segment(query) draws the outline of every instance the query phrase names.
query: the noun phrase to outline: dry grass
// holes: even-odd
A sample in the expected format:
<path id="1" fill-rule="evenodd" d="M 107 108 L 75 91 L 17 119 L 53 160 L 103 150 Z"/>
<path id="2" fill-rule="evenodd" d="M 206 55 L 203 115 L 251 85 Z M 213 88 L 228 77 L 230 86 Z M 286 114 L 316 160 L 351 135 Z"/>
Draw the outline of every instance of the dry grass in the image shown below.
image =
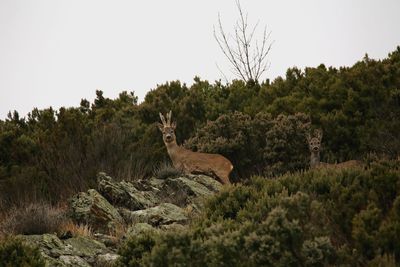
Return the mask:
<path id="1" fill-rule="evenodd" d="M 61 226 L 60 229 L 61 233 L 66 234 L 70 233 L 69 234 L 74 237 L 78 237 L 78 236 L 91 238 L 93 237 L 93 233 L 92 229 L 89 225 L 85 224 L 76 224 L 70 220 L 66 220 Z"/>
<path id="2" fill-rule="evenodd" d="M 124 224 L 118 224 L 113 230 L 109 232 L 109 235 L 113 237 L 118 241 L 122 240 L 126 233 L 128 228 L 128 226 Z"/>
<path id="3" fill-rule="evenodd" d="M 177 177 L 183 175 L 183 173 L 182 171 L 177 169 L 167 162 L 163 162 L 155 168 L 153 172 L 154 176 L 158 179 L 164 179 L 172 177 Z"/>
<path id="4" fill-rule="evenodd" d="M 33 203 L 23 207 L 14 207 L 6 214 L 2 214 L 3 218 L 0 224 L 0 235 L 25 234 L 31 234 L 58 233 L 65 218 L 65 211 L 63 208 L 51 206 L 45 203 Z"/>

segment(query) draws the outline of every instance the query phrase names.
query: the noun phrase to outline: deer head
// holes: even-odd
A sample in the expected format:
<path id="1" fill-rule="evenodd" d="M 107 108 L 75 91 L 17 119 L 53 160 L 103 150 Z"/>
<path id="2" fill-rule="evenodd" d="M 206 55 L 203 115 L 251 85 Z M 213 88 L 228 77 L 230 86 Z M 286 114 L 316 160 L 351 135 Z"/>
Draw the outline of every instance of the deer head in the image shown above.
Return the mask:
<path id="1" fill-rule="evenodd" d="M 159 128 L 163 135 L 163 140 L 165 144 L 171 143 L 176 141 L 176 137 L 174 132 L 176 127 L 176 123 L 175 122 L 171 122 L 172 112 L 173 111 L 168 111 L 170 112 L 166 114 L 167 120 L 165 118 L 162 113 L 159 113 L 159 114 L 162 124 L 161 123 L 157 123 L 158 128 Z"/>
<path id="2" fill-rule="evenodd" d="M 322 130 L 318 129 L 314 131 L 314 136 L 312 136 L 308 133 L 306 137 L 307 137 L 307 139 L 310 151 L 316 153 L 320 151 L 321 146 L 321 142 L 323 134 Z"/>

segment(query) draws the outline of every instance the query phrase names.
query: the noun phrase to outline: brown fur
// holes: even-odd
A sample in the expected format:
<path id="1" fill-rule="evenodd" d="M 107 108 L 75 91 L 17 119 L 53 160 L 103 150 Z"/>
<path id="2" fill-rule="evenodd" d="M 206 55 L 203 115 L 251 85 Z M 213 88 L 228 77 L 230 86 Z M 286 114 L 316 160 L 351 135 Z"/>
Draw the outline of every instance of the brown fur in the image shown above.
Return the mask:
<path id="1" fill-rule="evenodd" d="M 229 175 L 233 168 L 232 163 L 227 159 L 221 155 L 217 154 L 213 154 L 194 152 L 177 145 L 176 139 L 174 131 L 176 127 L 176 123 L 171 123 L 171 110 L 167 115 L 167 120 L 165 120 L 164 116 L 160 113 L 162 124 L 158 123 L 159 128 L 163 134 L 163 140 L 174 167 L 181 170 L 187 174 L 200 173 L 212 176 L 219 179 L 224 184 L 230 184 Z"/>
<path id="2" fill-rule="evenodd" d="M 342 169 L 349 168 L 363 167 L 363 163 L 361 161 L 355 160 L 351 160 L 339 163 L 332 164 L 330 163 L 320 162 L 320 156 L 321 144 L 323 133 L 322 135 L 322 130 L 318 129 L 314 131 L 314 135 L 307 134 L 307 139 L 309 147 L 310 153 L 311 151 L 310 162 L 310 169 L 317 168 Z"/>

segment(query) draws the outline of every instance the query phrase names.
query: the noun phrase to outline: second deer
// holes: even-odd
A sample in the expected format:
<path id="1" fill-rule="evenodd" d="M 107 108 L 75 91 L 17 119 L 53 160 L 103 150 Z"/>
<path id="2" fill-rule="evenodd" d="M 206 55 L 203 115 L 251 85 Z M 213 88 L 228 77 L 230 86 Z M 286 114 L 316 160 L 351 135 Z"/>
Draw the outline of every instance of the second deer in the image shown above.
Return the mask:
<path id="1" fill-rule="evenodd" d="M 362 162 L 357 160 L 351 160 L 339 163 L 332 164 L 330 163 L 321 162 L 320 160 L 320 156 L 321 144 L 323 134 L 322 130 L 318 129 L 314 131 L 314 135 L 312 137 L 309 133 L 306 136 L 311 154 L 310 159 L 310 167 L 311 169 L 316 168 L 339 168 L 337 169 L 345 168 L 362 167 Z"/>
<path id="2" fill-rule="evenodd" d="M 166 115 L 167 119 L 160 113 L 160 118 L 163 124 L 158 123 L 159 128 L 163 134 L 163 140 L 168 152 L 168 153 L 175 168 L 181 170 L 186 174 L 195 173 L 200 173 L 208 175 L 218 179 L 224 184 L 230 184 L 229 175 L 233 168 L 232 163 L 226 158 L 221 155 L 196 152 L 191 151 L 182 147 L 177 144 L 175 133 L 176 123 L 171 121 L 172 112 L 171 111 Z"/>

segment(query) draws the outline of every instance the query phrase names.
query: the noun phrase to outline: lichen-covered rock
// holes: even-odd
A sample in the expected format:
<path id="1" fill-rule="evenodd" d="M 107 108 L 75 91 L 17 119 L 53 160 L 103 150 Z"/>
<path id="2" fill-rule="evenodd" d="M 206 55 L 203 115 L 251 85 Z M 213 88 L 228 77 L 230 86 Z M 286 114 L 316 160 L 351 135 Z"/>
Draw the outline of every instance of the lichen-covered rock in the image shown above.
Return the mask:
<path id="1" fill-rule="evenodd" d="M 95 266 L 114 266 L 120 256 L 118 254 L 108 253 L 106 254 L 98 255 L 95 264 Z"/>
<path id="2" fill-rule="evenodd" d="M 188 219 L 183 209 L 173 204 L 169 203 L 163 203 L 158 206 L 150 208 L 143 210 L 134 211 L 130 211 L 126 209 L 121 209 L 120 211 L 123 216 L 127 222 L 140 223 L 147 223 L 153 226 L 165 225 L 166 224 L 178 223 L 182 224 L 187 222 Z"/>
<path id="3" fill-rule="evenodd" d="M 99 173 L 97 178 L 98 184 L 98 189 L 101 194 L 111 203 L 116 206 L 125 207 L 131 210 L 136 210 L 148 208 L 157 205 L 158 201 L 155 195 L 152 191 L 141 191 L 136 188 L 133 184 L 125 181 L 118 182 L 114 180 L 109 176 L 104 173 Z"/>
<path id="4" fill-rule="evenodd" d="M 188 178 L 194 181 L 203 185 L 211 191 L 214 192 L 218 192 L 222 190 L 223 185 L 218 181 L 211 177 L 204 175 L 188 175 Z"/>
<path id="5" fill-rule="evenodd" d="M 97 241 L 86 237 L 76 237 L 65 240 L 64 243 L 66 246 L 70 246 L 72 248 L 73 252 L 72 254 L 78 256 L 86 258 L 93 258 L 97 255 L 106 252 L 104 251 L 108 251 L 106 247 L 103 243 Z"/>
<path id="6" fill-rule="evenodd" d="M 164 185 L 165 181 L 164 179 L 158 179 L 154 177 L 150 178 L 150 179 L 146 181 L 149 187 L 150 185 L 151 187 L 152 188 L 157 190 L 161 190 L 163 185 Z"/>
<path id="7" fill-rule="evenodd" d="M 41 252 L 51 257 L 57 257 L 57 258 L 62 255 L 71 255 L 72 253 L 72 248 L 68 247 L 67 248 L 64 244 L 56 235 L 52 234 L 44 234 L 42 235 L 23 235 L 17 236 L 20 238 L 25 242 L 31 245 L 36 246 L 38 247 Z"/>
<path id="8" fill-rule="evenodd" d="M 209 196 L 213 194 L 213 192 L 207 188 L 207 187 L 202 184 L 195 181 L 187 178 L 185 177 L 177 177 L 179 178 L 172 179 L 168 179 L 164 185 L 164 189 L 167 189 L 168 191 L 177 192 L 182 192 L 182 191 L 189 196 L 197 197 L 204 196 Z"/>
<path id="9" fill-rule="evenodd" d="M 76 237 L 68 239 L 64 241 L 60 240 L 56 235 L 50 234 L 46 234 L 42 235 L 23 235 L 19 236 L 23 241 L 31 245 L 38 247 L 45 260 L 47 266 L 89 266 L 96 262 L 98 255 L 102 255 L 112 252 L 103 244 L 95 240 L 85 237 Z"/>
<path id="10" fill-rule="evenodd" d="M 116 209 L 101 195 L 94 189 L 91 189 L 86 192 L 88 193 L 82 192 L 71 198 L 69 203 L 70 217 L 78 223 L 82 223 L 89 224 L 93 230 L 107 233 L 112 230 L 117 226 L 124 223 L 123 219 Z"/>
<path id="11" fill-rule="evenodd" d="M 159 195 L 163 202 L 167 202 L 172 203 L 182 208 L 191 205 L 197 212 L 202 205 L 204 198 L 208 197 L 214 194 L 213 190 L 217 190 L 217 184 L 213 183 L 218 181 L 205 180 L 208 178 L 200 179 L 198 180 L 202 182 L 194 181 L 194 176 L 184 176 L 176 178 L 170 178 L 166 179 L 163 185 Z M 205 185 L 209 185 L 211 189 L 210 189 Z"/>
<path id="12" fill-rule="evenodd" d="M 58 260 L 58 264 L 56 263 L 51 263 L 54 264 L 57 266 L 74 267 L 91 267 L 91 265 L 79 256 L 65 255 L 61 255 Z M 52 266 L 51 264 L 50 266 Z"/>

